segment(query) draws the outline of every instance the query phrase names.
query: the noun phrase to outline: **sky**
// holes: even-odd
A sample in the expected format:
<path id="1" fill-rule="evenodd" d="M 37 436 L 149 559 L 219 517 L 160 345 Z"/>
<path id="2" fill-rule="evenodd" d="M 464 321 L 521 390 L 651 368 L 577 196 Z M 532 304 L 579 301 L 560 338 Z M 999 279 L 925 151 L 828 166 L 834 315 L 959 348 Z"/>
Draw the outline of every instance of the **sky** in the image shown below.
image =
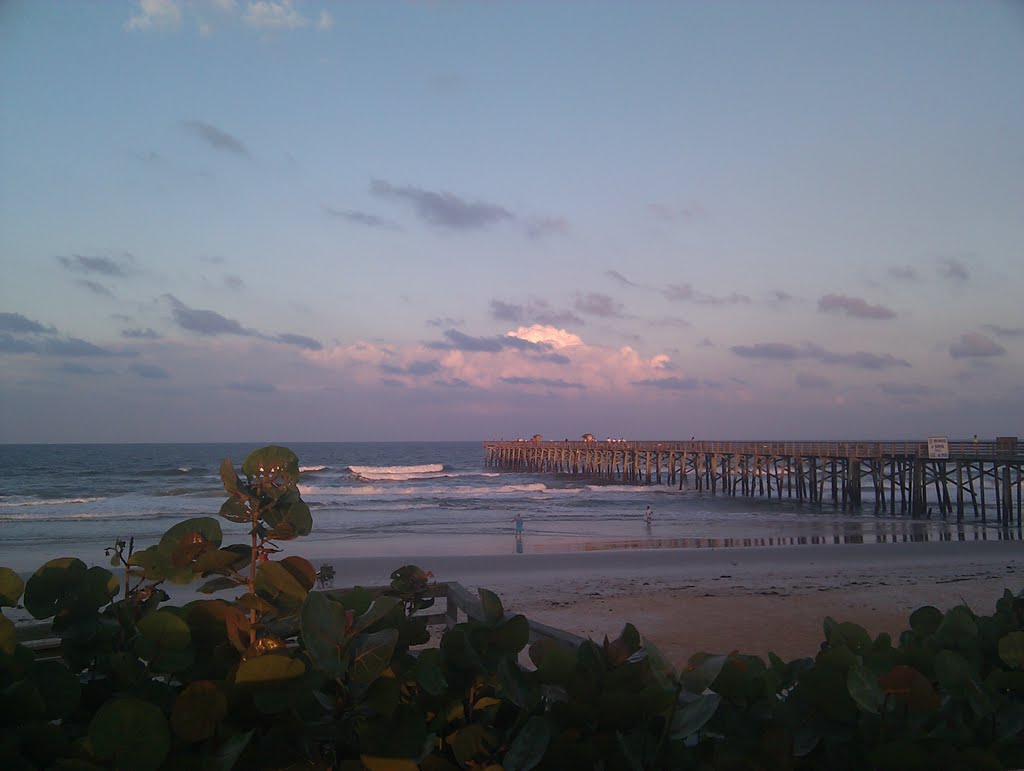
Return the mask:
<path id="1" fill-rule="evenodd" d="M 71 442 L 474 440 L 521 437 L 667 439 L 904 439 L 1024 436 L 1024 4 L 989 1 L 682 2 L 157 0 L 91 3 L 8 0 L 0 5 L 0 442 Z"/>

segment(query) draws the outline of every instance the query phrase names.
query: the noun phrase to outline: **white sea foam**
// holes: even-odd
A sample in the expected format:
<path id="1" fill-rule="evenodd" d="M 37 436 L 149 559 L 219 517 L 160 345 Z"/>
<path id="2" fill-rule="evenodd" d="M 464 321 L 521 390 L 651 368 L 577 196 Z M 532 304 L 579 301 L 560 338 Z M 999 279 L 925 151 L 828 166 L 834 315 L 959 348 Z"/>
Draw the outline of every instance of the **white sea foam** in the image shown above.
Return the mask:
<path id="1" fill-rule="evenodd" d="M 79 498 L 49 499 L 21 499 L 14 501 L 0 501 L 0 507 L 5 508 L 13 508 L 38 506 L 76 504 L 89 503 L 102 499 L 98 497 L 81 497 Z"/>
<path id="2" fill-rule="evenodd" d="M 350 466 L 349 471 L 359 478 L 370 481 L 408 481 L 429 478 L 437 476 L 443 476 L 444 466 L 440 464 L 425 464 L 421 465 L 399 466 Z"/>
<path id="3" fill-rule="evenodd" d="M 300 466 L 299 469 L 300 473 L 303 472 L 311 473 L 312 472 L 317 472 L 325 470 L 328 467 L 324 465 L 317 465 L 315 466 Z"/>

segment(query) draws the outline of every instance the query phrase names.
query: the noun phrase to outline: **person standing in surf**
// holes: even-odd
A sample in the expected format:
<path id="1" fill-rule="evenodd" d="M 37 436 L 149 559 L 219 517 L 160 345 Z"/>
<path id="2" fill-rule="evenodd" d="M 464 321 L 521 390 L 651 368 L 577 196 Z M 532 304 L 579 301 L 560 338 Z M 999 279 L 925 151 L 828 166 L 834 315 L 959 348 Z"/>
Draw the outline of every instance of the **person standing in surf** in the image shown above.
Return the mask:
<path id="1" fill-rule="evenodd" d="M 520 513 L 517 513 L 513 519 L 515 527 L 515 531 L 517 535 L 522 535 L 524 527 L 524 522 L 522 517 Z"/>
<path id="2" fill-rule="evenodd" d="M 645 510 L 644 515 L 644 520 L 647 527 L 651 527 L 653 520 L 653 513 L 650 506 L 648 505 Z"/>

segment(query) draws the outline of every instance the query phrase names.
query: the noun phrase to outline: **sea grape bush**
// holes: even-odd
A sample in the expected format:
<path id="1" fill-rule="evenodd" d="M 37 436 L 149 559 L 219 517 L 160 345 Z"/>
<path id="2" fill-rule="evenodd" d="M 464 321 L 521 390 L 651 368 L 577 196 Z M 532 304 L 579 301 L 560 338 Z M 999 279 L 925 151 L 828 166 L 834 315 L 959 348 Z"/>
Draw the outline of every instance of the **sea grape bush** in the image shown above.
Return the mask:
<path id="1" fill-rule="evenodd" d="M 910 615 L 909 628 L 895 642 L 884 634 L 872 639 L 861 626 L 825 619 L 822 648 L 815 657 L 786 662 L 776 657 L 698 654 L 679 672 L 629 623 L 617 639 L 570 648 L 545 638 L 530 644 L 530 625 L 523 616 L 506 613 L 498 596 L 481 588 L 479 613 L 447 630 L 433 646 L 420 611 L 430 606 L 430 575 L 412 564 L 397 569 L 383 595 L 364 589 L 313 591 L 318 573 L 301 557 L 276 558 L 280 542 L 309 534 L 313 520 L 298 491 L 298 460 L 286 447 L 270 446 L 252 452 L 238 472 L 227 460 L 220 470 L 228 498 L 219 515 L 248 527 L 248 543 L 225 545 L 218 520 L 204 516 L 183 521 L 142 552 L 120 537 L 108 552 L 124 577 L 69 557 L 49 561 L 25 582 L 12 570 L 0 567 L 0 607 L 22 607 L 60 638 L 59 657 L 40 658 L 18 640 L 12 621 L 0 612 L 0 767 L 7 769 L 381 769 L 440 771 L 451 769 L 990 769 L 1024 767 L 1024 595 L 1005 591 L 988 617 L 961 605 L 945 612 L 926 606 Z M 212 596 L 175 607 L 163 587 L 200 581 L 199 592 Z M 231 599 L 211 597 L 231 589 Z"/>

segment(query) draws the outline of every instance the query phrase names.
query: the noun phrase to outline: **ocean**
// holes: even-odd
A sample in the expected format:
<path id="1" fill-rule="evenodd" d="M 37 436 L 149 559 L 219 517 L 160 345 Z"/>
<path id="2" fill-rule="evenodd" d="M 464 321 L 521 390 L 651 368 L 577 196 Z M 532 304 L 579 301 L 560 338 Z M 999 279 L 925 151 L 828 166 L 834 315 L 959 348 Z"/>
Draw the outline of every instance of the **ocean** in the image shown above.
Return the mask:
<path id="1" fill-rule="evenodd" d="M 556 475 L 513 472 L 485 467 L 481 442 L 370 442 L 287 444 L 298 455 L 301 469 L 300 492 L 314 514 L 312 535 L 285 545 L 285 551 L 313 558 L 354 556 L 428 560 L 433 555 L 476 555 L 616 549 L 770 547 L 824 544 L 956 540 L 996 540 L 1020 536 L 972 521 L 913 520 L 906 516 L 875 515 L 871 510 L 849 511 L 786 500 L 723 496 L 659 486 L 612 485 Z M 91 564 L 107 564 L 104 550 L 118 538 L 134 538 L 136 550 L 157 542 L 162 533 L 183 518 L 216 514 L 226 497 L 217 472 L 222 459 L 229 456 L 238 468 L 255 444 L 95 444 L 87 445 L 0 445 L 0 564 L 26 572 L 55 557 L 76 556 Z M 245 541 L 246 526 L 221 520 L 226 543 Z M 522 536 L 516 536 L 515 514 L 524 520 Z M 650 527 L 645 524 L 644 512 L 649 505 L 654 513 Z"/>

